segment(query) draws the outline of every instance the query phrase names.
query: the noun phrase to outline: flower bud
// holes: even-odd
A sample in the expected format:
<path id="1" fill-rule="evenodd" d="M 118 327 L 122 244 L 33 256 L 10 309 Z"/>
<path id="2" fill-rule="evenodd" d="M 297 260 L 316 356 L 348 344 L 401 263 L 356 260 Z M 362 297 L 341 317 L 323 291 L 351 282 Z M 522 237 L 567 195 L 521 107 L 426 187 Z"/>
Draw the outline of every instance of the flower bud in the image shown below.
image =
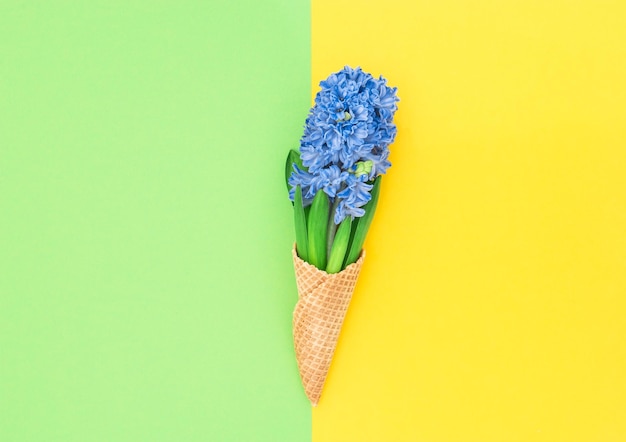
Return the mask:
<path id="1" fill-rule="evenodd" d="M 365 161 L 361 161 L 354 164 L 352 173 L 358 177 L 365 175 L 369 176 L 370 172 L 371 172 L 373 164 L 373 161 L 369 160 Z"/>

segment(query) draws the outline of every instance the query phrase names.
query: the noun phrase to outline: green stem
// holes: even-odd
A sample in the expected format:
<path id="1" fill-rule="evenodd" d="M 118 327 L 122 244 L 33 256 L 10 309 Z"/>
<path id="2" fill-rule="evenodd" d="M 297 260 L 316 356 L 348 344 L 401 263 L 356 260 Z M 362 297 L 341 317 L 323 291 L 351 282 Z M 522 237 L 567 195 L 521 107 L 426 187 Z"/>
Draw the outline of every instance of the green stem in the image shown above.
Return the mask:
<path id="1" fill-rule="evenodd" d="M 336 195 L 333 204 L 329 213 L 328 225 L 327 229 L 328 233 L 327 242 L 327 256 L 330 256 L 331 251 L 334 240 L 338 226 L 334 222 L 334 215 L 339 203 L 339 199 Z"/>

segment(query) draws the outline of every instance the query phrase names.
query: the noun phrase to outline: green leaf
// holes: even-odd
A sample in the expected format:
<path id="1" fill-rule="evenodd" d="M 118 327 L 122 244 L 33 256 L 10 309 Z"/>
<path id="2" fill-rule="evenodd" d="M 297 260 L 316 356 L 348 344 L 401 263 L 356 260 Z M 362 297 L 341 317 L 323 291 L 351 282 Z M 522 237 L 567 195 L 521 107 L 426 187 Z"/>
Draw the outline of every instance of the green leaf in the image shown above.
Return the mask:
<path id="1" fill-rule="evenodd" d="M 308 239 L 309 243 L 308 251 L 310 263 L 320 269 L 325 270 L 327 261 L 326 251 L 327 233 L 327 227 L 329 212 L 329 201 L 324 191 L 318 191 L 313 200 L 308 220 Z"/>
<path id="2" fill-rule="evenodd" d="M 300 154 L 297 150 L 291 149 L 288 154 L 286 161 L 285 168 L 285 179 L 288 191 L 290 190 L 290 186 L 288 182 L 290 176 L 293 171 L 293 166 L 294 162 L 300 169 L 306 170 L 303 165 L 301 161 Z"/>
<path id="3" fill-rule="evenodd" d="M 328 261 L 326 272 L 330 274 L 337 273 L 343 269 L 342 267 L 351 234 L 351 228 L 352 220 L 350 216 L 348 216 L 340 224 L 335 236 Z"/>
<path id="4" fill-rule="evenodd" d="M 294 198 L 294 218 L 296 238 L 296 250 L 299 257 L 304 261 L 308 261 L 308 245 L 307 230 L 305 210 L 303 206 L 302 195 L 302 190 L 300 186 L 297 185 Z"/>
<path id="5" fill-rule="evenodd" d="M 371 193 L 372 198 L 364 207 L 365 213 L 363 217 L 358 218 L 352 239 L 349 248 L 345 263 L 344 268 L 357 261 L 363 247 L 364 242 L 375 212 L 379 195 L 382 176 L 378 176 L 375 181 Z"/>

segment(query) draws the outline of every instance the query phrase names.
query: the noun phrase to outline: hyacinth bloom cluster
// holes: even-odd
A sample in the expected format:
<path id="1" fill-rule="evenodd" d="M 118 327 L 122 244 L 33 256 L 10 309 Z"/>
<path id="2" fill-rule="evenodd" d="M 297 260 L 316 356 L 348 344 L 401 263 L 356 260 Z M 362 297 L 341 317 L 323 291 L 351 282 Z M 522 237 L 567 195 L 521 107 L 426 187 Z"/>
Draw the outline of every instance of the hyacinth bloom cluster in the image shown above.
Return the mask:
<path id="1" fill-rule="evenodd" d="M 300 155 L 303 168 L 295 164 L 289 180 L 291 198 L 293 202 L 296 187 L 301 186 L 304 205 L 309 205 L 319 190 L 325 192 L 332 203 L 334 224 L 339 224 L 347 217 L 357 218 L 364 215 L 363 206 L 371 199 L 372 181 L 379 175 L 384 174 L 391 164 L 388 160 L 389 152 L 388 146 L 393 142 L 397 130 L 392 118 L 397 108 L 396 88 L 389 87 L 382 76 L 377 79 L 359 68 L 353 69 L 347 66 L 342 70 L 333 74 L 320 83 L 321 88 L 315 99 L 315 103 L 306 120 L 304 133 L 300 142 Z"/>

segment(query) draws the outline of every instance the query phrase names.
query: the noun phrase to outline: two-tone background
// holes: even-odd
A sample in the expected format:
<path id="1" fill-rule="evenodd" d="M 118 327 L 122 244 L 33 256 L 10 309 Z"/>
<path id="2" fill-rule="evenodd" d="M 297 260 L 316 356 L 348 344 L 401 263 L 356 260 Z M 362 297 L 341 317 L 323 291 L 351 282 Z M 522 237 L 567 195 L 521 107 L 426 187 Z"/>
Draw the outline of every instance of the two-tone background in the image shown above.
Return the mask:
<path id="1" fill-rule="evenodd" d="M 0 2 L 0 442 L 177 441 L 427 441 L 431 442 L 562 441 L 626 441 L 626 7 L 621 1 L 329 1 L 231 1 L 181 1 Z M 312 411 L 300 386 L 291 339 L 291 313 L 297 297 L 290 256 L 294 228 L 282 176 L 286 151 L 296 146 L 318 81 L 347 64 L 384 76 L 399 89 L 398 133 L 375 221 L 367 242 L 368 254 L 320 405 Z"/>

